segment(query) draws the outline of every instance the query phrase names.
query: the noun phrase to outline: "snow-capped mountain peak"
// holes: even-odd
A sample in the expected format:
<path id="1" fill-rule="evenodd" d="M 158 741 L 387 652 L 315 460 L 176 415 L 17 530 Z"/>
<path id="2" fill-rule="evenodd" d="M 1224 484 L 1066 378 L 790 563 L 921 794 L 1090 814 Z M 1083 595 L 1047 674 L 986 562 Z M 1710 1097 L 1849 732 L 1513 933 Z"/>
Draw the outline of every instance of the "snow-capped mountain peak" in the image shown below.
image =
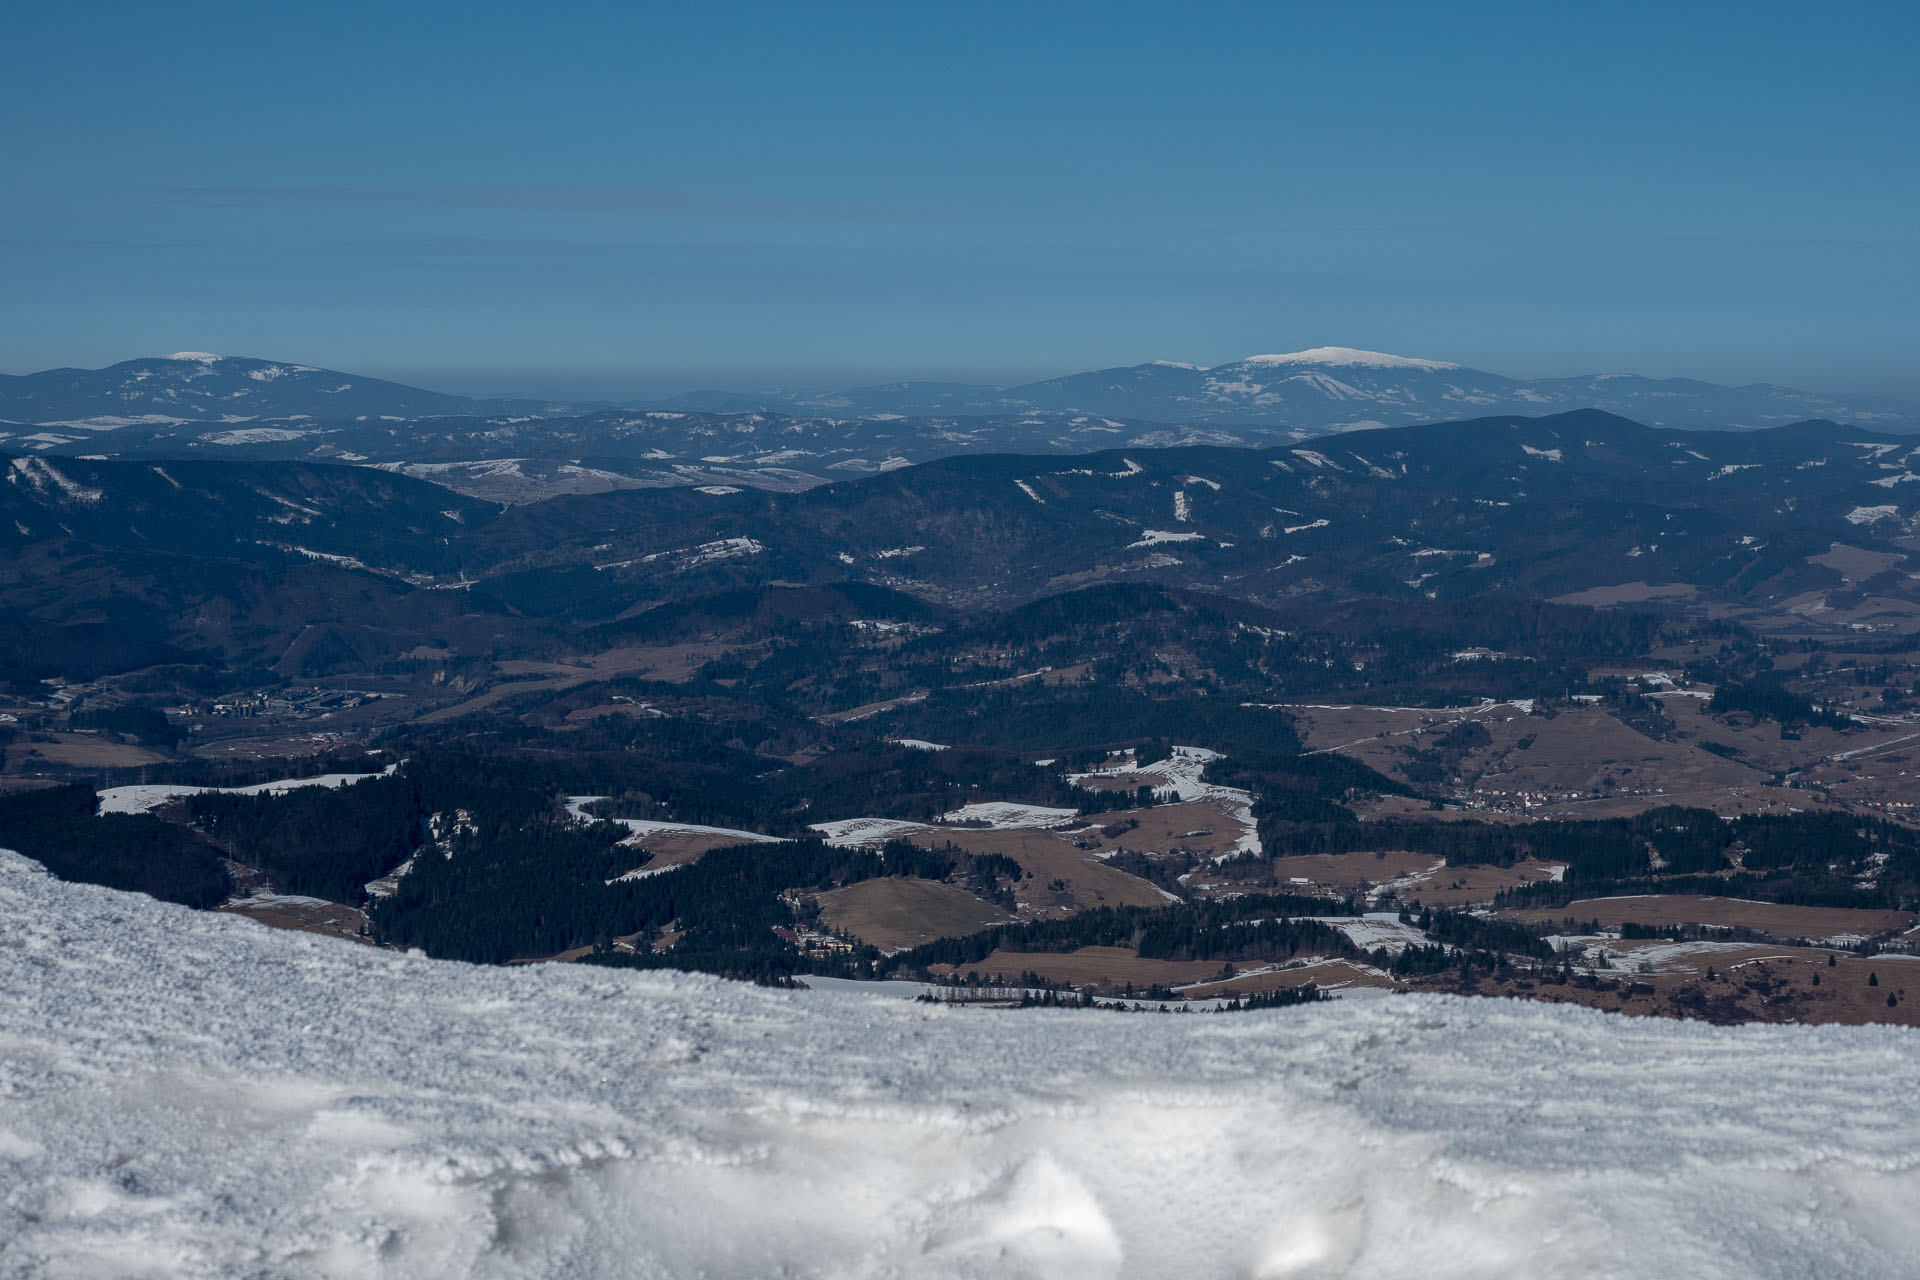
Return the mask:
<path id="1" fill-rule="evenodd" d="M 1269 366 L 1306 364 L 1443 371 L 1457 370 L 1463 367 L 1458 364 L 1345 347 L 1324 346 L 1291 353 L 1253 355 L 1245 358 L 1240 364 Z"/>
<path id="2" fill-rule="evenodd" d="M 186 361 L 210 364 L 226 359 L 226 357 L 214 353 L 190 351 L 182 351 L 166 355 L 160 358 L 175 361 Z"/>

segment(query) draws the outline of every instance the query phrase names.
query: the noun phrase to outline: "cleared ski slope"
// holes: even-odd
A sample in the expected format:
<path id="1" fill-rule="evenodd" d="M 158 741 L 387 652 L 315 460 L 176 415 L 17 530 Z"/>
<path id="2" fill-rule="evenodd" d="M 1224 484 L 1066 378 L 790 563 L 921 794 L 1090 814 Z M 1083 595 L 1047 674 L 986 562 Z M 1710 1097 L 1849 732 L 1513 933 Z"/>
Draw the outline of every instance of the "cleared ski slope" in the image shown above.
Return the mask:
<path id="1" fill-rule="evenodd" d="M 371 950 L 50 879 L 24 858 L 0 857 L 0 1274 L 44 1276 L 1329 1276 L 1404 1277 L 1910 1276 L 1920 1241 L 1920 1036 L 1892 1029 L 1712 1028 L 1525 1004 L 1410 997 L 1233 1016 L 943 1009 L 880 993 L 765 990 L 693 976 L 552 965 L 490 970 Z"/>

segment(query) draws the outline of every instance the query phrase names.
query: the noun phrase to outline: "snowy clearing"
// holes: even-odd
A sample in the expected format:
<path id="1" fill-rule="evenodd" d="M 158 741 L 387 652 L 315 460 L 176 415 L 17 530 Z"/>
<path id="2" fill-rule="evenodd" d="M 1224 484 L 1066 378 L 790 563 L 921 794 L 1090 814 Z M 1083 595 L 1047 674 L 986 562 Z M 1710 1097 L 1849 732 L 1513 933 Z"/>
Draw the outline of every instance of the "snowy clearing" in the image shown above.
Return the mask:
<path id="1" fill-rule="evenodd" d="M 1129 548 L 1142 548 L 1171 543 L 1197 542 L 1203 539 L 1203 535 L 1196 532 L 1177 532 L 1147 529 L 1143 532 L 1143 536 L 1135 542 L 1128 544 Z"/>
<path id="2" fill-rule="evenodd" d="M 776 843 L 780 838 L 745 830 L 669 821 L 622 818 L 599 818 L 587 812 L 585 806 L 591 803 L 609 798 L 604 796 L 583 795 L 567 797 L 566 812 L 581 822 L 610 821 L 626 828 L 632 833 L 628 841 L 655 834 L 679 834 L 712 835 L 735 838 L 744 843 Z M 629 878 L 637 873 L 630 873 L 621 879 Z"/>
<path id="3" fill-rule="evenodd" d="M 881 843 L 910 832 L 929 829 L 929 824 L 908 820 L 873 818 L 853 818 L 810 824 L 809 829 L 820 834 L 825 843 L 837 847 L 847 847 Z"/>
<path id="4" fill-rule="evenodd" d="M 1844 517 L 1848 522 L 1856 525 L 1869 524 L 1891 519 L 1897 519 L 1899 510 L 1897 505 L 1888 505 L 1856 506 Z"/>
<path id="5" fill-rule="evenodd" d="M 282 780 L 239 787 L 223 787 L 147 784 L 107 788 L 97 792 L 100 814 L 146 814 L 173 798 L 206 793 L 253 796 L 282 794 L 299 788 L 314 787 L 337 788 L 373 778 L 392 774 L 397 766 L 390 765 L 380 773 L 333 773 L 307 778 Z"/>
<path id="6" fill-rule="evenodd" d="M 1912 1083 L 1920 1037 L 1895 1028 L 1710 1027 L 1521 1002 L 1409 996 L 1255 1014 L 1174 1016 L 946 1008 L 842 988 L 778 992 L 700 976 L 555 965 L 487 969 L 410 957 L 54 880 L 15 855 L 0 855 L 0 912 L 11 922 L 0 973 L 0 1268 L 8 1275 L 494 1277 L 520 1276 L 1153 1277 L 1907 1277 L 1920 1239 L 1920 1102 Z"/>
<path id="7" fill-rule="evenodd" d="M 1368 952 L 1384 947 L 1390 954 L 1397 955 L 1409 946 L 1428 946 L 1432 941 L 1416 927 L 1399 921 L 1397 912 L 1370 912 L 1360 917 L 1319 917 L 1320 921 L 1345 934 L 1350 942 Z"/>
<path id="8" fill-rule="evenodd" d="M 997 801 L 973 803 L 943 814 L 933 823 L 910 820 L 869 817 L 835 820 L 811 824 L 809 829 L 819 833 L 827 844 L 840 847 L 878 844 L 914 832 L 941 830 L 943 826 L 959 825 L 974 829 L 1012 830 L 1056 827 L 1078 817 L 1077 810 Z"/>
<path id="9" fill-rule="evenodd" d="M 1241 828 L 1241 833 L 1228 851 L 1218 856 L 1216 861 L 1246 853 L 1258 855 L 1263 851 L 1252 809 L 1252 794 L 1247 790 L 1206 783 L 1202 776 L 1208 762 L 1221 758 L 1219 754 L 1205 748 L 1174 745 L 1168 758 L 1138 767 L 1128 763 L 1085 774 L 1068 775 L 1068 782 L 1080 784 L 1088 780 L 1121 775 L 1149 778 L 1156 791 L 1170 791 L 1179 802 L 1210 801 Z"/>
<path id="10" fill-rule="evenodd" d="M 233 446 L 285 442 L 302 438 L 313 433 L 305 430 L 282 428 L 259 427 L 237 429 L 203 434 L 198 438 L 207 443 L 222 446 Z"/>

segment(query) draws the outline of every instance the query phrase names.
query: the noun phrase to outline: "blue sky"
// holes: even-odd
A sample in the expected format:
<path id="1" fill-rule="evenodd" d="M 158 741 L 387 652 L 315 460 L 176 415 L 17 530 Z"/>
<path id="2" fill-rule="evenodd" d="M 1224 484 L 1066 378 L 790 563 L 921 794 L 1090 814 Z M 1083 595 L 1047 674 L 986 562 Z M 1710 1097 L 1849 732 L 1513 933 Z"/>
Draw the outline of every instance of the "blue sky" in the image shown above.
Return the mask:
<path id="1" fill-rule="evenodd" d="M 1655 5 L 525 5 L 199 4 L 15 5 L 0 92 L 0 369 L 12 373 L 191 348 L 293 359 L 463 391 L 641 395 L 689 388 L 929 377 L 1002 382 L 1161 358 L 1207 363 L 1326 344 L 1372 347 L 1530 376 L 1617 371 L 1920 396 L 1920 5 Z"/>

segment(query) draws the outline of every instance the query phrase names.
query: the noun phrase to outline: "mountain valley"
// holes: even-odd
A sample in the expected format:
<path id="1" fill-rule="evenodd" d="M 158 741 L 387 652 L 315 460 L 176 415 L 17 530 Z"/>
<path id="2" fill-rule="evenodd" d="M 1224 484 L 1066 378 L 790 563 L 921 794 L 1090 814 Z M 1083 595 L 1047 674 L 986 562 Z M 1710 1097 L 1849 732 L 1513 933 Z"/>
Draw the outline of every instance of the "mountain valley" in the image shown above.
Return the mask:
<path id="1" fill-rule="evenodd" d="M 60 871 L 297 927 L 462 958 L 690 967 L 784 983 L 813 975 L 912 976 L 951 992 L 1023 990 L 1115 1002 L 1267 1002 L 1400 989 L 1476 990 L 1700 1018 L 1907 1018 L 1898 982 L 1920 900 L 1920 771 L 1904 768 L 1920 733 L 1915 451 L 1904 438 L 1816 421 L 1754 432 L 1674 432 L 1587 411 L 1360 432 L 1259 448 L 1195 445 L 948 458 L 779 491 L 687 483 L 507 502 L 458 494 L 420 470 L 298 460 L 98 459 L 38 450 L 5 458 L 3 840 Z M 1722 983 L 1751 960 L 1772 966 L 1763 986 Z M 323 774 L 346 785 L 266 787 Z"/>

